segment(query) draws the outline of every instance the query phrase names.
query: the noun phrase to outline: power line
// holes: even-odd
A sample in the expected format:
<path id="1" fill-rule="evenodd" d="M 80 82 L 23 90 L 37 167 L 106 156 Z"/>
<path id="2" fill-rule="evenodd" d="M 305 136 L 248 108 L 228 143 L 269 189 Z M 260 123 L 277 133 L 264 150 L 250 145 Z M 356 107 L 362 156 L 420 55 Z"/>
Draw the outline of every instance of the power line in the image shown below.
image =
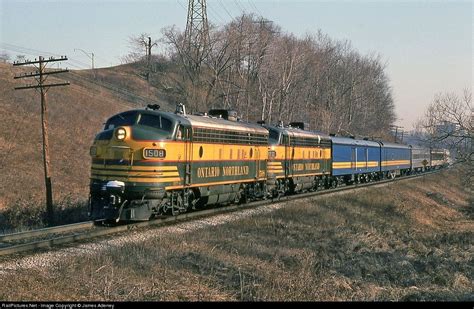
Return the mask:
<path id="1" fill-rule="evenodd" d="M 91 59 L 92 63 L 91 61 L 91 69 L 94 70 L 94 53 L 92 52 L 87 52 L 84 50 L 80 48 L 74 48 L 74 51 L 77 51 L 78 50 L 82 52 L 90 59 Z"/>
<path id="2" fill-rule="evenodd" d="M 234 0 L 234 2 L 235 4 L 242 13 L 245 13 L 245 8 L 241 6 L 240 2 L 239 2 L 236 0 Z"/>
<path id="3" fill-rule="evenodd" d="M 71 85 L 72 88 L 74 88 L 74 91 L 91 97 L 96 99 L 100 101 L 104 101 L 108 103 L 111 103 L 111 105 L 117 104 L 127 108 L 129 108 L 133 107 L 133 104 L 131 102 L 127 101 L 124 101 L 128 103 L 125 103 L 121 100 L 116 100 L 110 99 L 104 96 L 96 96 L 91 93 L 91 91 L 87 91 L 82 88 L 84 87 L 77 87 L 77 85 Z"/>
<path id="4" fill-rule="evenodd" d="M 182 7 L 183 7 L 184 10 L 187 11 L 187 8 L 178 0 L 177 0 L 178 4 Z"/>
<path id="5" fill-rule="evenodd" d="M 222 17 L 217 11 L 217 10 L 214 9 L 212 5 L 209 5 L 208 7 L 210 10 L 211 15 L 215 16 L 216 18 L 217 19 L 218 19 L 221 24 L 225 24 L 225 21 Z"/>
<path id="6" fill-rule="evenodd" d="M 248 2 L 251 6 L 252 8 L 253 6 L 253 10 L 254 8 L 256 12 L 261 16 L 263 16 L 263 14 L 261 12 L 256 6 L 253 2 L 254 1 L 248 0 Z"/>
<path id="7" fill-rule="evenodd" d="M 245 2 L 240 0 L 236 0 L 240 3 L 241 3 L 244 8 L 248 7 L 249 8 L 249 12 L 255 12 L 256 14 L 255 10 L 255 6 L 252 6 L 250 2 L 250 1 Z"/>
<path id="8" fill-rule="evenodd" d="M 79 78 L 96 85 L 107 89 L 116 93 L 122 96 L 126 96 L 135 98 L 144 103 L 145 105 L 153 102 L 151 99 L 143 97 L 125 89 L 119 88 L 112 84 L 104 81 L 95 81 L 81 75 L 75 72 L 72 71 L 68 72 L 77 78 Z M 7 48 L 7 50 L 12 50 L 16 52 L 21 52 L 30 55 L 34 55 L 31 51 L 41 52 L 48 55 L 54 55 L 61 56 L 54 53 L 41 51 L 29 48 L 14 45 L 8 43 L 0 42 L 0 45 L 8 45 L 13 47 Z M 81 64 L 87 68 L 90 64 L 85 64 L 79 61 L 70 59 L 69 58 L 64 62 L 77 69 L 83 70 L 84 68 L 73 63 L 77 63 Z M 134 104 L 137 103 L 127 100 Z M 27 50 L 29 52 L 23 52 Z"/>
<path id="9" fill-rule="evenodd" d="M 20 46 L 9 43 L 4 42 L 0 42 L 0 49 L 8 50 L 13 52 L 22 53 L 27 55 L 34 56 L 38 54 L 41 54 L 47 56 L 60 57 L 61 55 L 54 53 L 44 51 Z M 69 57 L 67 61 L 64 63 L 75 63 L 80 66 L 80 69 L 88 69 L 90 66 L 90 64 L 81 61 L 74 58 Z M 95 58 L 105 60 L 105 59 L 95 54 L 94 55 Z"/>
<path id="10" fill-rule="evenodd" d="M 1 42 L 0 41 L 0 45 L 2 49 L 7 50 L 14 52 L 21 53 L 32 56 L 34 56 L 38 54 L 46 55 L 47 56 L 60 57 L 61 55 L 49 52 L 42 51 L 34 49 L 19 46 L 7 43 Z M 73 62 L 77 64 L 79 64 L 81 69 L 88 68 L 89 64 L 73 59 L 69 58 L 67 62 L 65 63 L 69 63 Z"/>
<path id="11" fill-rule="evenodd" d="M 76 79 L 78 78 L 103 88 L 107 89 L 116 93 L 116 94 L 120 94 L 122 98 L 127 96 L 130 97 L 137 99 L 137 100 L 142 102 L 144 105 L 152 103 L 156 103 L 153 100 L 136 94 L 128 90 L 121 88 L 119 88 L 112 84 L 104 81 L 100 81 L 91 79 L 80 74 L 76 72 L 70 72 Z M 136 105 L 137 101 L 133 102 L 130 99 L 126 100 Z"/>
<path id="12" fill-rule="evenodd" d="M 0 42 L 0 45 L 6 46 L 8 47 L 20 49 L 29 51 L 34 53 L 29 53 L 31 54 L 35 55 L 35 54 L 39 53 L 47 56 L 60 57 L 61 55 L 43 51 L 41 51 L 29 48 L 23 47 L 8 43 L 4 42 Z M 28 55 L 28 52 L 26 52 L 27 53 Z"/>
<path id="13" fill-rule="evenodd" d="M 231 19 L 232 21 L 234 18 L 227 9 L 225 5 L 220 1 L 222 0 L 218 0 L 218 2 L 220 5 Z"/>

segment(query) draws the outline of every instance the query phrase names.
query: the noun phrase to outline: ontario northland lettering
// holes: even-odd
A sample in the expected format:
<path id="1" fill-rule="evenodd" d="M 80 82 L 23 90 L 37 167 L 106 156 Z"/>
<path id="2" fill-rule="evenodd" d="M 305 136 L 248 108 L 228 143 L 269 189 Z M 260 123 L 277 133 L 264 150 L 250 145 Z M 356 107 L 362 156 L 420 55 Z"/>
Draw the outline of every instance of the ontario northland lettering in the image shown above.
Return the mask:
<path id="1" fill-rule="evenodd" d="M 296 171 L 313 170 L 319 170 L 320 168 L 320 163 L 295 163 L 297 164 L 293 164 L 293 170 Z"/>
<path id="2" fill-rule="evenodd" d="M 197 169 L 197 177 L 200 178 L 207 178 L 224 176 L 237 176 L 248 175 L 249 173 L 249 167 L 247 166 L 231 166 L 217 167 L 213 166 L 215 167 L 201 167 Z"/>

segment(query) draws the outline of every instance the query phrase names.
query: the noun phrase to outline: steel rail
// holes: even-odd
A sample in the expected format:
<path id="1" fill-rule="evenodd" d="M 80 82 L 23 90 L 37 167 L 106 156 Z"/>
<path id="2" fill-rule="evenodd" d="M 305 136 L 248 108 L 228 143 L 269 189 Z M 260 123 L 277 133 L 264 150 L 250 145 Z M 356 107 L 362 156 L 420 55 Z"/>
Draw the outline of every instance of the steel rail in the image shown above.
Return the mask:
<path id="1" fill-rule="evenodd" d="M 93 227 L 94 224 L 91 220 L 86 222 L 82 222 L 71 224 L 58 226 L 39 229 L 21 232 L 15 233 L 10 234 L 0 235 L 0 242 L 5 242 L 23 240 L 35 237 L 46 236 L 50 234 L 69 232 L 72 232 L 89 228 Z"/>
<path id="2" fill-rule="evenodd" d="M 287 202 L 311 197 L 327 195 L 339 192 L 348 192 L 355 191 L 361 188 L 383 186 L 401 181 L 422 177 L 438 172 L 439 170 L 392 179 L 366 183 L 362 183 L 330 189 L 293 195 L 281 197 L 280 199 L 273 199 L 261 200 L 241 205 L 233 205 L 192 212 L 164 218 L 142 222 L 93 230 L 78 234 L 59 237 L 46 240 L 42 240 L 3 248 L 0 248 L 0 256 L 4 256 L 43 248 L 51 248 L 58 245 L 71 243 L 114 234 L 147 227 L 158 227 L 214 215 L 257 207 L 277 202 Z M 92 222 L 77 223 L 77 225 L 85 225 L 93 226 Z M 66 228 L 70 227 L 70 231 L 74 231 L 74 224 L 62 227 Z M 5 237 L 14 235 L 15 234 L 2 236 Z M 42 229 L 37 232 L 41 233 Z"/>

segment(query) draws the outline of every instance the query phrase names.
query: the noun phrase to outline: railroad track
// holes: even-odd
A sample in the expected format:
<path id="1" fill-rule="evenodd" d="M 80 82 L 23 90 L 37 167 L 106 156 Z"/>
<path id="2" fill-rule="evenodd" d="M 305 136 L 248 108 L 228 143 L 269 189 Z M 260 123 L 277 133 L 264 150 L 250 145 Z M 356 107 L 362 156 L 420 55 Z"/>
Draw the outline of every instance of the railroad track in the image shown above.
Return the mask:
<path id="1" fill-rule="evenodd" d="M 387 184 L 426 176 L 438 172 L 438 170 L 422 174 L 407 176 L 390 180 L 385 180 L 347 186 L 342 186 L 337 188 L 282 197 L 278 200 L 262 200 L 240 205 L 232 205 L 193 212 L 181 214 L 176 216 L 161 218 L 154 220 L 110 227 L 105 227 L 97 226 L 91 221 L 18 233 L 3 235 L 0 236 L 0 256 L 5 256 L 30 251 L 37 249 L 48 249 L 56 246 L 75 243 L 75 242 L 89 240 L 95 238 L 147 227 L 157 227 L 185 221 L 192 220 L 228 212 L 251 208 L 278 202 L 292 201 L 316 196 L 332 194 L 338 192 L 348 192 L 357 190 L 361 188 L 376 186 L 382 186 Z"/>

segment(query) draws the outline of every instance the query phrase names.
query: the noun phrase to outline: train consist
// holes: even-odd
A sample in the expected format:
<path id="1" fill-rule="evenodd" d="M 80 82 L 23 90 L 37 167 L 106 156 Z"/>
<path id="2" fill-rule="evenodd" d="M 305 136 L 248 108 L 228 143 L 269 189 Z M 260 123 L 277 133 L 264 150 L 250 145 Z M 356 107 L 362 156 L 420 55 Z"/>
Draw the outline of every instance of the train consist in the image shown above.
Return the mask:
<path id="1" fill-rule="evenodd" d="M 352 138 L 336 137 L 305 130 L 299 122 L 286 127 L 254 124 L 238 121 L 234 113 L 223 110 L 214 110 L 205 115 L 187 115 L 183 105 L 178 105 L 176 113 L 160 111 L 158 106 L 126 111 L 108 119 L 102 132 L 97 135 L 90 150 L 92 161 L 90 189 L 90 217 L 96 221 L 140 221 L 164 214 L 177 214 L 215 204 L 244 203 L 249 200 L 272 198 L 283 195 L 332 187 L 395 177 L 442 167 L 446 165 L 449 154 L 446 150 L 416 148 L 406 145 Z"/>

